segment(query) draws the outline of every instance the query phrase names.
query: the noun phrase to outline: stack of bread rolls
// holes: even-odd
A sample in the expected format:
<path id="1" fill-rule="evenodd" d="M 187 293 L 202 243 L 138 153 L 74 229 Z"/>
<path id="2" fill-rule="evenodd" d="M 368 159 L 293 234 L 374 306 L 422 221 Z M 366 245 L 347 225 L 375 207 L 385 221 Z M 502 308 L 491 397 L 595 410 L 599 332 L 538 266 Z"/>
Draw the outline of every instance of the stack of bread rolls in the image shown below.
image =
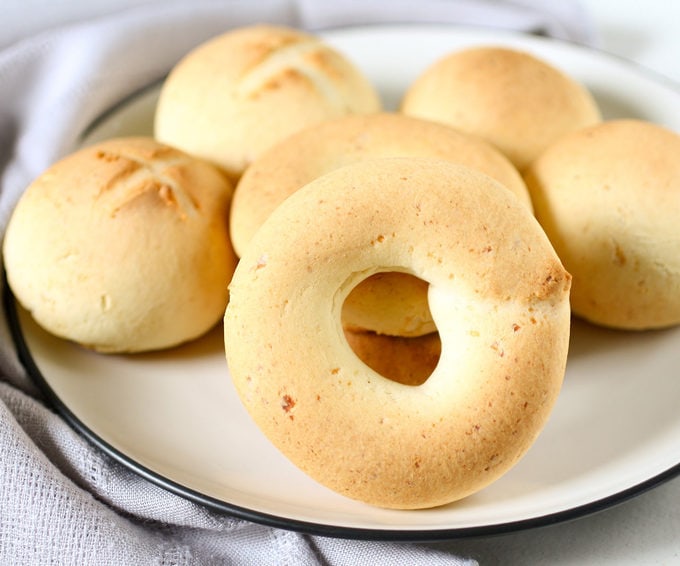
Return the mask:
<path id="1" fill-rule="evenodd" d="M 153 137 L 116 139 L 78 150 L 50 168 L 25 191 L 8 225 L 3 251 L 8 281 L 17 299 L 47 331 L 101 352 L 132 352 L 167 348 L 198 337 L 224 319 L 226 360 L 237 391 L 256 424 L 291 461 L 320 483 L 348 497 L 377 506 L 408 509 L 443 505 L 476 492 L 508 472 L 531 446 L 549 418 L 564 378 L 572 313 L 603 326 L 632 331 L 680 324 L 680 242 L 672 223 L 680 212 L 680 135 L 640 119 L 606 121 L 587 87 L 533 54 L 499 46 L 477 46 L 453 52 L 434 62 L 406 88 L 399 111 L 385 112 L 373 84 L 346 57 L 313 35 L 289 28 L 259 25 L 233 30 L 198 47 L 177 64 L 161 87 Z"/>
<path id="2" fill-rule="evenodd" d="M 352 112 L 375 112 L 381 107 L 374 87 L 347 58 L 315 37 L 290 28 L 259 25 L 231 31 L 196 48 L 181 60 L 164 83 L 156 112 L 154 137 L 111 140 L 79 150 L 48 169 L 25 191 L 10 221 L 4 243 L 4 257 L 8 280 L 17 299 L 46 330 L 101 352 L 137 352 L 171 347 L 204 334 L 222 318 L 228 299 L 228 285 L 237 260 L 229 236 L 228 217 L 235 182 L 245 166 L 270 144 L 311 123 Z"/>

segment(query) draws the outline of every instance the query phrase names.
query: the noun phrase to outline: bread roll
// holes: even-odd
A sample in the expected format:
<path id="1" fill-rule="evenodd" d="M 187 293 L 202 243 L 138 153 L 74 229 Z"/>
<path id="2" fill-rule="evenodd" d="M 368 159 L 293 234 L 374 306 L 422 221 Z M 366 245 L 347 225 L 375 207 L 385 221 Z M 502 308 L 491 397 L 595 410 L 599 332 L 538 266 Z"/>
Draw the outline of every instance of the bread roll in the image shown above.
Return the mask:
<path id="1" fill-rule="evenodd" d="M 478 169 L 494 178 L 514 193 L 531 210 L 531 200 L 521 175 L 505 156 L 490 144 L 474 136 L 467 135 L 445 125 L 396 113 L 381 112 L 369 115 L 353 115 L 332 119 L 307 127 L 277 143 L 257 158 L 248 168 L 237 184 L 232 207 L 230 227 L 233 245 L 238 255 L 242 255 L 254 233 L 279 204 L 299 188 L 320 176 L 342 166 L 361 160 L 383 157 L 437 157 Z"/>
<path id="2" fill-rule="evenodd" d="M 534 200 L 537 216 L 573 279 L 571 300 L 574 313 L 594 323 L 615 328 L 634 330 L 664 327 L 680 323 L 680 233 L 678 227 L 680 216 L 680 135 L 657 125 L 639 120 L 616 120 L 606 122 L 565 136 L 542 154 L 527 171 L 526 179 Z"/>
<path id="3" fill-rule="evenodd" d="M 233 189 L 229 181 L 217 168 L 149 138 L 122 138 L 104 142 L 80 150 L 55 163 L 28 187 L 9 220 L 3 251 L 9 285 L 19 302 L 30 311 L 37 322 L 49 332 L 103 352 L 133 352 L 166 348 L 194 338 L 204 333 L 221 319 L 227 304 L 228 286 L 236 261 L 228 236 L 228 208 Z"/>
<path id="4" fill-rule="evenodd" d="M 401 110 L 406 114 L 442 122 L 487 140 L 503 152 L 521 171 L 550 144 L 564 134 L 600 121 L 600 111 L 590 92 L 582 85 L 552 65 L 528 53 L 503 47 L 483 46 L 453 52 L 432 64 L 409 87 L 402 102 Z"/>
<path id="5" fill-rule="evenodd" d="M 155 135 L 159 140 L 220 165 L 232 178 L 237 178 L 251 161 L 271 145 L 297 130 L 327 118 L 353 113 L 368 113 L 380 110 L 380 100 L 371 83 L 345 56 L 310 34 L 289 28 L 266 25 L 256 25 L 232 30 L 201 45 L 187 55 L 175 66 L 162 87 L 155 117 Z"/>

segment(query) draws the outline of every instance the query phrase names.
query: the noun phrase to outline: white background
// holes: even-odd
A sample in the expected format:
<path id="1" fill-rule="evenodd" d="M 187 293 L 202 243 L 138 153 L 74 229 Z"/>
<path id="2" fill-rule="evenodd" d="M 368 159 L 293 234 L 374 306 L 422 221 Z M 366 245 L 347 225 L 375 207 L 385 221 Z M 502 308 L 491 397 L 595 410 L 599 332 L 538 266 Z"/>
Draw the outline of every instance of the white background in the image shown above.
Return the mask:
<path id="1" fill-rule="evenodd" d="M 501 536 L 453 541 L 441 545 L 457 553 L 473 556 L 483 564 L 548 564 L 667 565 L 680 564 L 680 477 L 632 500 L 602 512 L 567 523 Z M 602 50 L 630 59 L 680 85 L 680 2 L 661 0 L 582 0 L 593 18 Z M 98 0 L 91 2 L 84 0 L 0 0 L 0 49 L 25 36 L 53 26 L 116 11 L 127 6 L 150 3 L 158 0 Z"/>

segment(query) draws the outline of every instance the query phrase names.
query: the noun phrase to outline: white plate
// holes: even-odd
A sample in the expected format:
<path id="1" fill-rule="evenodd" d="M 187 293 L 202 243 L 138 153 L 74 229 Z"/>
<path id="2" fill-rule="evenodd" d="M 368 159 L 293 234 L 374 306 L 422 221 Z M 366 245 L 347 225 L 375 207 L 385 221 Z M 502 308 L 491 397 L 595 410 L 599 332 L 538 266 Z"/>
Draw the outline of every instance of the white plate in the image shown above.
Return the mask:
<path id="1" fill-rule="evenodd" d="M 129 356 L 104 356 L 89 352 L 44 333 L 23 310 L 11 310 L 18 347 L 28 368 L 72 425 L 130 468 L 170 490 L 218 509 L 261 523 L 318 534 L 371 539 L 429 540 L 476 534 L 497 533 L 564 520 L 604 508 L 680 473 L 680 378 L 680 329 L 643 333 L 614 333 L 575 321 L 564 387 L 547 427 L 522 461 L 510 472 L 488 488 L 458 503 L 423 511 L 384 510 L 357 503 L 325 489 L 301 473 L 271 446 L 245 413 L 231 384 L 223 352 L 221 327 L 197 342 L 169 352 Z M 656 121 L 680 132 L 680 94 L 660 80 L 623 61 L 573 45 L 532 37 L 439 26 L 362 27 L 328 32 L 324 36 L 361 66 L 383 94 L 386 107 L 395 108 L 406 86 L 437 57 L 465 45 L 496 43 L 527 49 L 565 70 L 590 88 L 602 106 L 606 118 L 635 117 Z M 119 135 L 151 133 L 152 116 L 158 90 L 157 85 L 114 109 L 90 128 L 83 143 Z"/>

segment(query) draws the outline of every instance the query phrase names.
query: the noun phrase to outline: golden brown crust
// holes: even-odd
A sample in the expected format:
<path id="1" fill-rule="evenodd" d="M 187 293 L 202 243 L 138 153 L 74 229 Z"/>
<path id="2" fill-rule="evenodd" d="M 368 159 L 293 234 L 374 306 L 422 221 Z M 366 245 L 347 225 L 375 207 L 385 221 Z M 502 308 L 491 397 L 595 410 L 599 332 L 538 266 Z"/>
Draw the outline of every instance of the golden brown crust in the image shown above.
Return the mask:
<path id="1" fill-rule="evenodd" d="M 98 350 L 109 352 L 149 350 L 168 347 L 193 338 L 208 330 L 221 318 L 227 302 L 227 286 L 237 261 L 228 238 L 228 208 L 232 193 L 231 183 L 214 167 L 148 138 L 119 138 L 79 150 L 54 164 L 29 186 L 18 203 L 8 225 L 3 251 L 9 284 L 18 300 L 32 313 L 37 322 L 52 333 Z"/>
<path id="2" fill-rule="evenodd" d="M 680 136 L 655 124 L 638 120 L 614 120 L 584 129 L 566 136 L 547 149 L 526 172 L 527 183 L 531 190 L 538 217 L 564 263 L 573 276 L 572 305 L 574 313 L 597 324 L 624 329 L 643 329 L 680 324 L 680 241 L 677 237 L 680 214 Z"/>
<path id="3" fill-rule="evenodd" d="M 308 182 L 334 169 L 357 161 L 379 157 L 436 157 L 475 168 L 493 177 L 515 194 L 520 201 L 531 209 L 530 197 L 521 176 L 507 158 L 486 142 L 443 125 L 397 114 L 379 113 L 365 116 L 349 116 L 326 121 L 298 132 L 272 147 L 250 165 L 237 185 L 232 206 L 230 226 L 232 240 L 237 254 L 242 254 L 259 226 L 282 201 Z M 367 330 L 389 335 L 416 336 L 432 333 L 435 329 L 427 303 L 427 285 L 399 275 L 382 274 L 368 279 L 350 294 L 345 304 L 343 319 L 348 329 Z"/>
<path id="4" fill-rule="evenodd" d="M 310 34 L 289 28 L 266 25 L 255 25 L 235 29 L 204 43 L 188 54 L 175 66 L 162 87 L 155 117 L 155 135 L 159 140 L 220 165 L 232 178 L 237 179 L 249 163 L 266 148 L 299 129 L 327 118 L 352 113 L 374 112 L 380 109 L 380 102 L 374 87 L 346 57 Z"/>
<path id="5" fill-rule="evenodd" d="M 485 46 L 470 48 L 454 52 L 433 63 L 410 85 L 402 101 L 401 110 L 406 114 L 442 122 L 483 138 L 497 147 L 522 171 L 549 144 L 564 134 L 600 121 L 600 111 L 593 97 L 585 87 L 555 67 L 531 54 L 503 47 Z"/>
<path id="6" fill-rule="evenodd" d="M 345 337 L 349 345 L 357 356 L 372 369 L 381 375 L 401 384 L 415 386 L 423 384 L 435 369 L 441 353 L 441 342 L 437 332 L 415 337 L 388 336 L 364 331 L 354 331 L 345 329 Z"/>
<path id="7" fill-rule="evenodd" d="M 338 169 L 313 181 L 287 199 L 260 228 L 240 262 L 230 286 L 231 300 L 225 315 L 225 347 L 231 375 L 242 401 L 262 431 L 291 461 L 321 483 L 349 497 L 375 505 L 398 508 L 417 508 L 444 504 L 477 491 L 507 472 L 531 445 L 547 419 L 559 391 L 565 368 L 569 331 L 569 279 L 542 230 L 529 211 L 502 186 L 479 172 L 441 160 L 396 158 L 367 161 Z M 431 377 L 419 387 L 407 386 L 382 377 L 359 360 L 346 341 L 339 316 L 346 295 L 361 279 L 386 268 L 410 272 L 430 283 L 430 306 L 442 340 L 441 358 Z M 559 284 L 545 284 L 549 277 Z"/>
<path id="8" fill-rule="evenodd" d="M 254 233 L 279 204 L 298 189 L 316 178 L 337 168 L 360 160 L 387 157 L 424 157 L 441 158 L 477 169 L 494 178 L 514 193 L 530 209 L 531 201 L 522 177 L 505 156 L 487 142 L 444 125 L 394 113 L 382 112 L 369 115 L 354 115 L 328 120 L 305 128 L 274 145 L 251 164 L 237 184 L 232 207 L 230 227 L 233 244 L 238 255 L 242 255 Z"/>

